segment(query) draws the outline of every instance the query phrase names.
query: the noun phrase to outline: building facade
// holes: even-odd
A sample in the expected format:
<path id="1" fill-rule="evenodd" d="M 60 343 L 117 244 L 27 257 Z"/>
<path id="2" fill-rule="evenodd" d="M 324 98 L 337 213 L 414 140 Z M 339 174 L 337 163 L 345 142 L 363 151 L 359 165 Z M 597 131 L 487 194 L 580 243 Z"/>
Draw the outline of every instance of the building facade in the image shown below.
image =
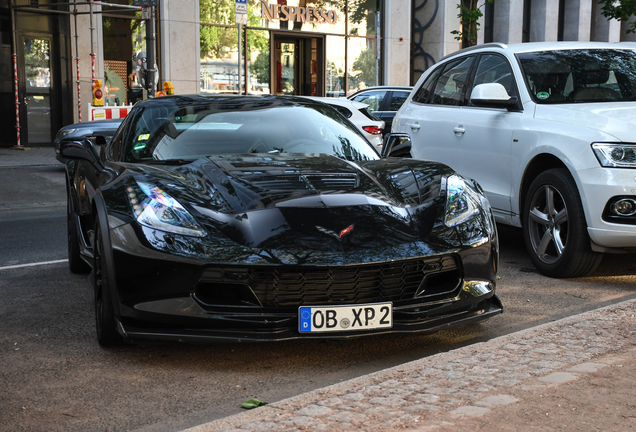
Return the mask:
<path id="1" fill-rule="evenodd" d="M 3 131 L 0 147 L 16 146 L 18 137 L 16 126 L 19 119 L 21 146 L 50 146 L 58 128 L 71 123 L 90 120 L 89 106 L 94 79 L 102 79 L 106 104 L 112 105 L 130 104 L 147 96 L 145 91 L 154 71 L 156 89 L 169 80 L 178 94 L 205 93 L 238 93 L 308 95 L 342 97 L 368 85 L 413 85 L 424 71 L 443 57 L 461 48 L 452 31 L 459 29 L 458 0 L 248 0 L 237 19 L 235 0 L 157 0 L 152 22 L 133 5 L 134 0 L 111 0 L 107 2 L 79 0 L 0 0 L 0 124 Z M 604 41 L 636 40 L 636 35 L 625 32 L 630 24 L 610 21 L 603 17 L 597 0 L 496 0 L 492 3 L 484 2 L 477 43 L 496 41 L 506 43 L 561 40 Z M 156 64 L 150 65 L 148 49 L 154 45 Z M 148 43 L 148 34 L 155 34 L 155 43 Z"/>

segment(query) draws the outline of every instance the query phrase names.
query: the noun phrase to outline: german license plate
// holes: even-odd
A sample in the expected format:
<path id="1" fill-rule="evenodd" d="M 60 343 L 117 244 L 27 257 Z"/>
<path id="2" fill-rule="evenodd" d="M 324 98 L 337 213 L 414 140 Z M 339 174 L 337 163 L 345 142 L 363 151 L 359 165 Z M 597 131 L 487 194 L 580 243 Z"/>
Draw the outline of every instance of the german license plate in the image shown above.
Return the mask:
<path id="1" fill-rule="evenodd" d="M 299 332 L 304 333 L 338 332 L 369 330 L 387 328 L 392 328 L 392 302 L 378 303 L 360 305 L 299 307 Z"/>

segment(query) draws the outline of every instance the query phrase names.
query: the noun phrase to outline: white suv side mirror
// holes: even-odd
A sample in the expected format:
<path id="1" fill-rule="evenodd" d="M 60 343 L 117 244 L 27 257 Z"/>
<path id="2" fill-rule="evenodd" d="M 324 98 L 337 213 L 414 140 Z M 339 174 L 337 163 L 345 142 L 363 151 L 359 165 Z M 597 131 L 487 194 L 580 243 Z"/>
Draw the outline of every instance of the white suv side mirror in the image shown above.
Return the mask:
<path id="1" fill-rule="evenodd" d="M 480 84 L 474 87 L 471 94 L 470 102 L 475 106 L 481 107 L 500 108 L 512 109 L 516 105 L 517 99 L 516 97 L 511 97 L 506 90 L 504 86 L 498 83 L 487 83 L 483 84 Z"/>

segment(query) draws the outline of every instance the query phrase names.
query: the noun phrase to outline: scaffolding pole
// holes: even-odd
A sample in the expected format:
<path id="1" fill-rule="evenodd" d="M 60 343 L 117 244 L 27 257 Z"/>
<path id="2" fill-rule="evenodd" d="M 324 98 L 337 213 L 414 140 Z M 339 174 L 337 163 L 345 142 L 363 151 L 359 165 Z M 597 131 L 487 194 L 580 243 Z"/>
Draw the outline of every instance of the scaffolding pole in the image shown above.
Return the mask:
<path id="1" fill-rule="evenodd" d="M 17 56 L 17 46 L 16 23 L 16 12 L 14 8 L 13 1 L 11 4 L 11 13 L 12 35 L 13 55 L 14 85 L 16 116 L 16 137 L 17 141 L 16 145 L 12 148 L 22 150 L 25 148 L 21 146 L 20 130 L 21 132 L 20 120 L 19 85 L 18 77 Z"/>
<path id="2" fill-rule="evenodd" d="M 99 1 L 88 1 L 81 3 L 89 6 L 89 12 L 79 12 L 77 9 L 77 0 L 70 2 L 32 4 L 28 6 L 18 6 L 14 4 L 16 0 L 12 0 L 10 4 L 11 8 L 12 41 L 13 49 L 12 60 L 13 58 L 15 104 L 16 108 L 16 129 L 17 145 L 12 148 L 25 149 L 21 146 L 20 131 L 21 133 L 20 118 L 19 88 L 17 59 L 17 32 L 16 28 L 17 16 L 17 11 L 22 12 L 47 15 L 48 14 L 58 14 L 73 15 L 75 32 L 75 55 L 77 75 L 77 88 L 78 104 L 77 109 L 79 122 L 82 123 L 81 98 L 81 82 L 79 49 L 77 25 L 77 15 L 90 15 L 91 49 L 91 73 L 92 89 L 94 89 L 95 81 L 95 64 L 94 41 L 93 34 L 94 30 L 93 23 L 93 14 L 98 13 L 104 13 L 104 11 L 93 11 L 93 5 L 106 6 L 115 8 L 124 11 L 141 11 L 142 8 L 138 6 L 122 5 Z M 47 7 L 56 7 L 58 6 L 73 6 L 73 11 L 41 9 Z"/>
<path id="3" fill-rule="evenodd" d="M 81 98 L 81 81 L 80 68 L 79 47 L 78 38 L 79 40 L 77 25 L 77 4 L 76 0 L 74 0 L 73 5 L 74 9 L 73 10 L 75 38 L 75 45 L 76 57 L 75 55 L 77 74 L 77 79 L 76 83 L 77 85 L 77 89 L 78 103 L 77 101 L 78 122 L 81 123 L 82 121 Z"/>

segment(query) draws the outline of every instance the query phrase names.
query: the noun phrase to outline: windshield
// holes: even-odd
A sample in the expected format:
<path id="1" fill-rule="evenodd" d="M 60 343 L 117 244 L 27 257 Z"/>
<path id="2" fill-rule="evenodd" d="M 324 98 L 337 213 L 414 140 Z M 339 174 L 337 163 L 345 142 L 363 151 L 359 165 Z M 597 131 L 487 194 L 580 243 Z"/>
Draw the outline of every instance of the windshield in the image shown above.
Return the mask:
<path id="1" fill-rule="evenodd" d="M 541 104 L 599 102 L 636 101 L 636 53 L 632 50 L 604 49 L 588 49 L 586 50 L 571 50 L 549 51 L 517 54 L 526 78 L 526 83 L 531 94 L 536 102 Z"/>
<path id="2" fill-rule="evenodd" d="M 191 100 L 177 98 L 138 106 L 131 114 L 122 138 L 123 160 L 127 162 L 143 162 L 181 159 L 192 160 L 211 155 L 303 153 L 324 153 L 355 161 L 362 160 L 379 159 L 378 155 L 372 147 L 351 125 L 329 106 L 312 102 L 300 102 L 288 99 L 269 99 L 243 97 L 234 99 L 226 98 L 206 100 L 202 98 Z"/>

